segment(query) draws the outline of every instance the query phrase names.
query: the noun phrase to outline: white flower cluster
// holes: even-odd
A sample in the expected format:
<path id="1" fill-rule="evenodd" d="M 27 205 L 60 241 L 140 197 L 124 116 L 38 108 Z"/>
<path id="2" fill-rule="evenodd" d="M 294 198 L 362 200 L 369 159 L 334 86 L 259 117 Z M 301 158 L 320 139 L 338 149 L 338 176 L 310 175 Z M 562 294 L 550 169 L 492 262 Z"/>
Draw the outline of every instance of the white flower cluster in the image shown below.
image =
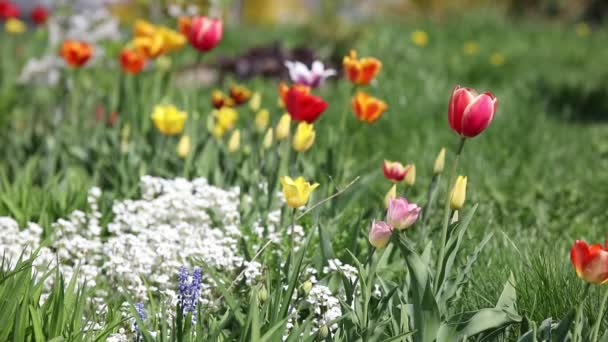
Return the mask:
<path id="1" fill-rule="evenodd" d="M 328 259 L 328 266 L 323 267 L 323 273 L 328 274 L 338 273 L 342 273 L 346 277 L 352 282 L 357 279 L 358 271 L 356 268 L 348 264 L 344 264 L 338 259 Z"/>
<path id="2" fill-rule="evenodd" d="M 338 327 L 334 321 L 338 319 L 342 314 L 339 300 L 333 295 L 328 287 L 320 284 L 315 284 L 306 298 L 306 302 L 310 304 L 315 318 L 314 322 L 315 326 L 315 331 L 323 326 L 327 326 L 332 332 Z"/>

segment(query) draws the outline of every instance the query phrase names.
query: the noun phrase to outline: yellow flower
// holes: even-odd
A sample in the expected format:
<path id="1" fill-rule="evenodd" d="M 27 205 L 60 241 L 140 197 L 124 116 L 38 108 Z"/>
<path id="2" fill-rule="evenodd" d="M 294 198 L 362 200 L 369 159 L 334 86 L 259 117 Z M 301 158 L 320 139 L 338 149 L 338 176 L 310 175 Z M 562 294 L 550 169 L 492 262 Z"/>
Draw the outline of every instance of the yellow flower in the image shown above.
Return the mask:
<path id="1" fill-rule="evenodd" d="M 436 175 L 442 173 L 444 169 L 445 161 L 445 148 L 442 148 L 438 154 L 435 160 L 433 169 L 433 173 Z"/>
<path id="2" fill-rule="evenodd" d="M 288 206 L 294 208 L 298 208 L 304 206 L 308 202 L 310 195 L 314 189 L 320 185 L 317 183 L 311 184 L 304 179 L 303 177 L 299 177 L 294 180 L 288 176 L 285 176 L 280 179 L 282 185 L 282 189 L 283 195 L 286 201 Z"/>
<path id="3" fill-rule="evenodd" d="M 139 19 L 137 19 L 134 24 L 134 33 L 133 31 L 135 37 L 148 37 L 152 36 L 156 33 L 157 29 L 157 27 L 153 24 L 145 20 Z"/>
<path id="4" fill-rule="evenodd" d="M 189 136 L 187 135 L 183 135 L 178 143 L 176 151 L 179 157 L 184 158 L 187 156 L 191 148 L 191 140 Z"/>
<path id="5" fill-rule="evenodd" d="M 240 144 L 240 130 L 236 129 L 232 134 L 228 142 L 228 151 L 231 153 L 237 152 L 239 150 Z"/>
<path id="6" fill-rule="evenodd" d="M 396 191 L 397 189 L 396 184 L 393 184 L 392 186 L 386 194 L 384 200 L 385 207 L 388 208 L 390 200 L 393 199 L 395 199 L 397 195 Z"/>
<path id="7" fill-rule="evenodd" d="M 262 109 L 256 114 L 255 123 L 256 127 L 259 132 L 263 132 L 266 128 L 268 126 L 269 120 L 269 114 L 268 110 L 264 109 Z"/>
<path id="8" fill-rule="evenodd" d="M 27 28 L 24 22 L 18 19 L 14 18 L 10 18 L 6 21 L 5 26 L 5 31 L 12 34 L 20 34 L 25 32 Z"/>
<path id="9" fill-rule="evenodd" d="M 298 152 L 304 152 L 308 150 L 313 144 L 315 140 L 316 132 L 315 134 L 314 126 L 305 122 L 300 122 L 297 127 L 296 131 L 293 138 L 292 145 L 294 149 Z"/>
<path id="10" fill-rule="evenodd" d="M 254 93 L 249 102 L 249 106 L 250 108 L 253 112 L 257 112 L 260 108 L 261 104 L 261 96 L 259 92 L 255 92 L 257 93 Z"/>
<path id="11" fill-rule="evenodd" d="M 276 127 L 276 140 L 279 141 L 286 139 L 289 136 L 290 132 L 291 119 L 290 115 L 286 113 L 287 114 L 282 115 Z"/>
<path id="12" fill-rule="evenodd" d="M 409 170 L 406 175 L 404 181 L 408 186 L 412 186 L 415 184 L 416 176 L 416 168 L 415 164 L 410 164 L 412 165 L 406 165 L 406 167 L 405 168 Z"/>
<path id="13" fill-rule="evenodd" d="M 226 129 L 217 124 L 215 124 L 211 129 L 211 131 L 212 135 L 216 138 L 220 138 L 226 133 Z"/>
<path id="14" fill-rule="evenodd" d="M 264 149 L 268 149 L 272 146 L 273 140 L 273 135 L 274 131 L 272 127 L 268 129 L 264 137 L 263 142 L 263 147 Z"/>
<path id="15" fill-rule="evenodd" d="M 451 192 L 450 201 L 450 208 L 453 210 L 460 210 L 464 204 L 466 197 L 467 177 L 463 176 L 458 176 L 455 184 Z"/>
<path id="16" fill-rule="evenodd" d="M 154 109 L 152 114 L 152 118 L 153 122 L 160 132 L 165 135 L 175 135 L 180 134 L 183 130 L 186 121 L 188 116 L 186 112 L 178 110 L 175 106 L 171 105 L 157 105 Z"/>
<path id="17" fill-rule="evenodd" d="M 503 54 L 498 52 L 494 52 L 490 57 L 490 63 L 495 66 L 501 66 L 505 64 L 505 58 Z"/>
<path id="18" fill-rule="evenodd" d="M 464 43 L 463 47 L 463 51 L 465 55 L 474 55 L 478 53 L 480 48 L 478 43 L 474 41 L 468 41 Z"/>
<path id="19" fill-rule="evenodd" d="M 429 40 L 429 38 L 428 34 L 424 31 L 420 30 L 417 30 L 411 33 L 411 39 L 414 44 L 422 47 L 427 45 Z"/>
<path id="20" fill-rule="evenodd" d="M 156 58 L 165 52 L 164 50 L 165 46 L 164 39 L 162 35 L 157 33 L 152 36 L 143 36 L 134 38 L 131 43 L 135 48 L 138 51 L 142 54 L 147 58 Z"/>
<path id="21" fill-rule="evenodd" d="M 163 26 L 163 27 L 158 28 L 158 33 L 163 39 L 163 43 L 164 45 L 163 50 L 166 54 L 180 49 L 186 45 L 187 41 L 186 37 L 179 32 L 173 30 Z"/>
<path id="22" fill-rule="evenodd" d="M 576 33 L 581 37 L 586 37 L 590 35 L 591 31 L 590 27 L 589 26 L 586 22 L 582 22 L 576 25 Z"/>
<path id="23" fill-rule="evenodd" d="M 228 107 L 222 107 L 221 109 L 214 111 L 214 115 L 216 119 L 216 125 L 225 131 L 231 130 L 235 126 L 238 119 L 238 112 L 234 108 Z"/>

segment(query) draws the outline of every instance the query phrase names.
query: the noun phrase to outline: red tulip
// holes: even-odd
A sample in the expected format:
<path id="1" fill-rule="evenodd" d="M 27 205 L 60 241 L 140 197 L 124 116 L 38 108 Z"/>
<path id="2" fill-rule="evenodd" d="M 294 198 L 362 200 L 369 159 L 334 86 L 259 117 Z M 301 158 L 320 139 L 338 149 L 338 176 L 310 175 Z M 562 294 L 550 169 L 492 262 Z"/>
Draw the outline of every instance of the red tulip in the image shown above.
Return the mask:
<path id="1" fill-rule="evenodd" d="M 304 121 L 310 124 L 314 122 L 326 109 L 329 105 L 321 98 L 313 95 L 304 90 L 300 87 L 296 86 L 292 86 L 288 91 L 286 97 L 286 108 L 292 119 L 296 121 Z"/>
<path id="2" fill-rule="evenodd" d="M 6 19 L 19 17 L 21 12 L 20 7 L 16 4 L 10 1 L 6 0 L 0 0 L 0 19 L 6 20 Z"/>
<path id="3" fill-rule="evenodd" d="M 220 20 L 213 18 L 212 19 L 202 16 L 193 18 L 191 24 L 188 36 L 188 40 L 193 47 L 203 52 L 209 51 L 216 47 L 223 37 L 223 25 Z"/>
<path id="4" fill-rule="evenodd" d="M 456 86 L 450 99 L 448 113 L 448 120 L 451 128 L 463 137 L 473 137 L 479 134 L 487 128 L 492 120 L 497 108 L 497 100 L 493 94 L 488 92 L 478 95 L 478 93 L 473 89 Z"/>
<path id="5" fill-rule="evenodd" d="M 39 25 L 45 24 L 48 18 L 49 14 L 49 13 L 47 9 L 44 6 L 38 5 L 37 6 L 33 8 L 30 15 L 33 22 Z"/>
<path id="6" fill-rule="evenodd" d="M 584 241 L 576 240 L 571 250 L 571 260 L 579 277 L 588 282 L 598 284 L 602 284 L 608 281 L 608 245 L 605 247 L 599 244 L 596 244 L 589 246 Z"/>

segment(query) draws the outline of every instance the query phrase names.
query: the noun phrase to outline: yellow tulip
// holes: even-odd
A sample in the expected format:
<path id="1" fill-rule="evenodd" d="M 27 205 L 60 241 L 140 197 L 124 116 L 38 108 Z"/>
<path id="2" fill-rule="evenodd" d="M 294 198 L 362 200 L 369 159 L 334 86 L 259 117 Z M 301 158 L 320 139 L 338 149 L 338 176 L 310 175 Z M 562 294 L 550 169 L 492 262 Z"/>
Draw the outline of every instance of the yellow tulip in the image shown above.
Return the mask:
<path id="1" fill-rule="evenodd" d="M 214 111 L 214 115 L 216 119 L 216 124 L 220 126 L 224 131 L 224 132 L 230 130 L 235 126 L 238 119 L 238 112 L 234 108 L 228 107 L 222 107 L 221 109 Z"/>
<path id="2" fill-rule="evenodd" d="M 185 46 L 187 42 L 187 38 L 179 32 L 173 30 L 166 27 L 161 27 L 158 29 L 158 33 L 163 39 L 163 45 L 164 43 L 163 51 L 167 53 L 179 50 L 180 49 Z"/>
<path id="3" fill-rule="evenodd" d="M 451 192 L 450 201 L 450 208 L 453 210 L 460 210 L 464 204 L 466 197 L 467 177 L 463 176 L 458 176 L 455 184 Z"/>
<path id="4" fill-rule="evenodd" d="M 411 38 L 412 40 L 415 45 L 420 46 L 426 46 L 428 43 L 429 38 L 428 34 L 425 31 L 417 30 L 413 32 L 412 31 Z"/>
<path id="5" fill-rule="evenodd" d="M 415 184 L 416 176 L 416 169 L 415 164 L 411 164 L 406 166 L 406 169 L 410 169 L 409 170 L 406 175 L 404 181 L 408 186 L 412 186 Z"/>
<path id="6" fill-rule="evenodd" d="M 314 126 L 305 122 L 300 122 L 297 127 L 293 138 L 292 145 L 294 149 L 298 152 L 304 152 L 308 150 L 313 144 L 315 140 L 316 132 L 315 134 Z"/>
<path id="7" fill-rule="evenodd" d="M 256 114 L 255 123 L 256 127 L 259 132 L 263 132 L 266 128 L 268 126 L 269 120 L 269 114 L 268 110 L 264 109 L 262 109 Z"/>
<path id="8" fill-rule="evenodd" d="M 191 148 L 191 141 L 189 136 L 187 135 L 183 135 L 178 143 L 176 151 L 179 157 L 184 158 L 187 156 Z"/>
<path id="9" fill-rule="evenodd" d="M 276 127 L 276 140 L 279 141 L 286 139 L 289 136 L 290 132 L 291 119 L 290 115 L 286 113 L 287 114 L 282 115 Z"/>
<path id="10" fill-rule="evenodd" d="M 137 19 L 134 24 L 134 32 L 133 32 L 135 37 L 148 37 L 152 36 L 156 33 L 157 29 L 155 25 L 145 20 L 139 19 Z"/>
<path id="11" fill-rule="evenodd" d="M 436 175 L 442 173 L 444 169 L 445 161 L 445 148 L 442 148 L 436 158 L 434 163 L 433 172 Z"/>
<path id="12" fill-rule="evenodd" d="M 138 51 L 142 54 L 147 58 L 156 58 L 165 52 L 164 50 L 165 46 L 164 40 L 163 36 L 157 33 L 152 36 L 143 36 L 134 38 L 131 43 L 135 48 Z"/>
<path id="13" fill-rule="evenodd" d="M 179 134 L 183 131 L 185 123 L 187 119 L 188 115 L 186 112 L 178 110 L 175 106 L 171 105 L 157 105 L 154 109 L 151 117 L 152 117 L 153 122 L 160 132 L 165 135 L 175 135 Z"/>
<path id="14" fill-rule="evenodd" d="M 396 190 L 397 190 L 396 184 L 393 184 L 392 186 L 386 194 L 384 200 L 385 207 L 388 208 L 390 200 L 396 198 L 397 194 Z"/>
<path id="15" fill-rule="evenodd" d="M 240 146 L 240 130 L 236 129 L 232 134 L 228 142 L 228 151 L 231 153 L 237 152 L 239 150 Z"/>
<path id="16" fill-rule="evenodd" d="M 211 128 L 211 132 L 214 137 L 219 139 L 220 138 L 226 133 L 226 129 L 225 129 L 221 126 L 217 124 L 216 124 Z"/>
<path id="17" fill-rule="evenodd" d="M 264 149 L 268 149 L 272 146 L 273 140 L 273 129 L 272 127 L 268 129 L 264 137 L 263 142 L 263 147 Z"/>
<path id="18" fill-rule="evenodd" d="M 259 92 L 255 92 L 257 93 L 254 93 L 249 102 L 249 106 L 250 108 L 253 112 L 257 112 L 260 108 L 261 104 L 261 95 Z"/>
<path id="19" fill-rule="evenodd" d="M 14 18 L 10 18 L 6 21 L 5 26 L 5 31 L 12 34 L 20 34 L 25 32 L 27 28 L 24 22 L 18 19 Z"/>
<path id="20" fill-rule="evenodd" d="M 311 184 L 304 179 L 303 177 L 299 177 L 294 180 L 288 176 L 285 176 L 280 179 L 282 185 L 282 189 L 283 195 L 288 206 L 294 208 L 298 208 L 304 206 L 308 202 L 310 195 L 314 189 L 320 185 L 317 183 Z"/>

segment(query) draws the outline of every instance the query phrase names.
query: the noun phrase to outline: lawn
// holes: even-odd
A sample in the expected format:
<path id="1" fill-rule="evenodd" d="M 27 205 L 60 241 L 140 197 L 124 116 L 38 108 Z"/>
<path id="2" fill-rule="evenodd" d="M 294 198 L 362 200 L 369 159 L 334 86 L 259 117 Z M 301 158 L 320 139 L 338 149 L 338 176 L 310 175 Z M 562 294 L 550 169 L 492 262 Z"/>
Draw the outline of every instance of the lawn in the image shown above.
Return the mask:
<path id="1" fill-rule="evenodd" d="M 0 340 L 100 339 L 187 340 L 363 340 L 447 341 L 464 340 L 533 341 L 531 330 L 542 340 L 552 334 L 543 319 L 554 319 L 553 341 L 608 341 L 602 288 L 579 279 L 568 256 L 574 240 L 603 243 L 608 201 L 608 115 L 608 48 L 604 47 L 608 32 L 599 26 L 588 32 L 571 23 L 515 18 L 483 12 L 439 20 L 390 18 L 362 22 L 342 36 L 325 28 L 284 26 L 260 27 L 226 25 L 223 40 L 213 51 L 202 55 L 190 46 L 152 63 L 137 76 L 122 73 L 117 56 L 132 33 L 127 26 L 120 41 L 100 43 L 106 51 L 84 68 L 60 68 L 59 82 L 53 86 L 18 81 L 28 58 L 51 52 L 45 27 L 32 28 L 22 35 L 0 34 L 1 53 L 0 86 L 0 148 L 5 157 L 0 163 L 0 222 L 0 249 L 7 257 L 0 275 L 0 309 L 11 314 L 0 317 Z M 256 128 L 257 107 L 251 103 L 238 107 L 237 126 L 219 138 L 213 136 L 212 91 L 238 83 L 261 95 L 261 108 L 268 109 L 270 126 L 275 126 L 285 110 L 277 104 L 279 79 L 258 76 L 242 80 L 229 73 L 222 82 L 204 82 L 220 60 L 275 41 L 287 48 L 304 46 L 341 71 L 341 59 L 351 48 L 382 61 L 382 69 L 373 83 L 361 89 L 388 103 L 388 109 L 373 125 L 358 121 L 350 108 L 354 86 L 340 75 L 313 92 L 330 105 L 314 124 L 317 139 L 307 152 L 295 153 L 287 140 L 263 147 L 266 127 Z M 466 140 L 456 174 L 468 176 L 465 204 L 456 223 L 448 226 L 444 216 L 450 170 L 461 138 L 448 125 L 448 102 L 456 84 L 494 93 L 499 107 L 490 126 L 480 135 Z M 416 225 L 393 235 L 387 249 L 373 249 L 367 239 L 370 225 L 385 218 L 384 197 L 392 184 L 382 175 L 383 159 L 417 165 L 414 185 L 399 184 L 399 195 L 427 210 L 429 188 L 435 189 L 436 203 L 427 224 L 425 210 Z M 305 209 L 290 209 L 283 199 L 279 177 L 288 175 L 319 183 Z M 172 104 L 189 114 L 183 134 L 164 136 L 150 118 L 157 104 Z M 433 174 L 435 159 L 442 146 L 447 149 L 444 173 Z M 176 151 L 183 135 L 189 135 L 190 147 L 183 158 Z M 443 233 L 448 233 L 446 249 L 441 248 Z M 230 142 L 238 128 L 240 144 Z M 39 247 L 38 256 L 29 260 L 30 252 Z M 196 277 L 204 277 L 196 289 Z"/>

